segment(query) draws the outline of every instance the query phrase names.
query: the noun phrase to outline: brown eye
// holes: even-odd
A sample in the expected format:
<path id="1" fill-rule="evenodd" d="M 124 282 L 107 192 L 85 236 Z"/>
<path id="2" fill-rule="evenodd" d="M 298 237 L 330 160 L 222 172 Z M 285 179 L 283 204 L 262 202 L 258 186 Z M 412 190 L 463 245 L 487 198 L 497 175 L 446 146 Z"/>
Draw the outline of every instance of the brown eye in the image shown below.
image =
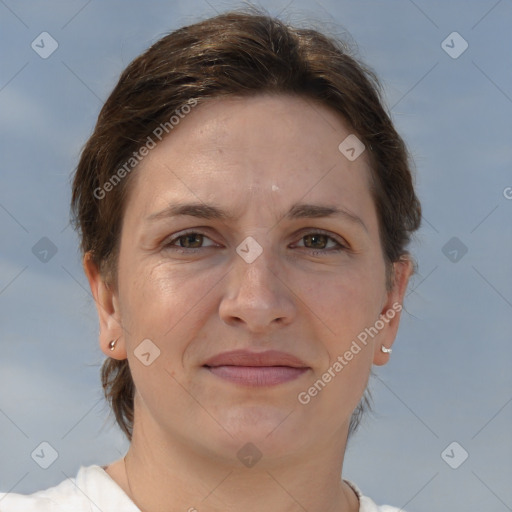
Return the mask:
<path id="1" fill-rule="evenodd" d="M 197 249 L 207 248 L 215 245 L 207 236 L 201 233 L 193 231 L 189 231 L 170 238 L 163 246 L 168 249 L 188 249 L 192 250 Z M 204 245 L 205 240 L 209 240 L 211 242 L 207 245 Z"/>
<path id="2" fill-rule="evenodd" d="M 303 236 L 303 240 L 305 241 L 305 246 L 309 248 L 320 249 L 324 249 L 328 242 L 329 236 L 322 234 L 311 234 Z"/>
<path id="3" fill-rule="evenodd" d="M 303 247 L 317 254 L 325 253 L 326 255 L 339 252 L 347 249 L 347 246 L 339 242 L 333 237 L 325 233 L 317 231 L 313 231 L 302 236 L 301 240 L 304 244 Z M 332 246 L 328 247 L 329 243 Z"/>
<path id="4" fill-rule="evenodd" d="M 199 248 L 202 243 L 203 239 L 203 235 L 196 233 L 188 233 L 177 238 L 180 247 L 189 248 Z"/>

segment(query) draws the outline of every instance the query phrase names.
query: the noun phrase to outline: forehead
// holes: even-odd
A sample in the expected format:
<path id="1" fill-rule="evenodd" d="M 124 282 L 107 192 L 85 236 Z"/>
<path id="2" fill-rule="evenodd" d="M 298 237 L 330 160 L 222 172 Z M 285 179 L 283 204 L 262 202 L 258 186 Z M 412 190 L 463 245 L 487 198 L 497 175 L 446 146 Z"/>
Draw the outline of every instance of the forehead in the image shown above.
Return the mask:
<path id="1" fill-rule="evenodd" d="M 338 147 L 348 137 L 353 135 L 350 128 L 337 113 L 322 104 L 295 96 L 263 95 L 245 98 L 230 97 L 213 99 L 197 106 L 175 126 L 172 133 L 155 146 L 138 166 L 134 178 L 133 206 L 141 213 L 149 213 L 169 202 L 183 199 L 226 204 L 233 213 L 246 211 L 253 203 L 272 206 L 292 204 L 304 198 L 310 203 L 320 199 L 333 204 L 339 204 L 349 210 L 368 207 L 371 200 L 369 189 L 370 166 L 365 151 L 352 162 Z"/>

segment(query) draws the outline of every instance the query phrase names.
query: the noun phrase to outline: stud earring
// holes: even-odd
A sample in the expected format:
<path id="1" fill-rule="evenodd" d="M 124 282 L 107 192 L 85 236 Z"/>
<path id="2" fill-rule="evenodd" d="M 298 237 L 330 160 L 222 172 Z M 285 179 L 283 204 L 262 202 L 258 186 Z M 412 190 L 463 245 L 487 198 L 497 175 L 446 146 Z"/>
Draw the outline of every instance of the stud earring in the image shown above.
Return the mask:
<path id="1" fill-rule="evenodd" d="M 115 346 L 119 338 L 116 339 L 111 341 L 110 340 L 109 347 L 110 351 L 114 351 L 115 350 Z"/>
<path id="2" fill-rule="evenodd" d="M 381 347 L 381 351 L 384 353 L 391 354 L 392 350 L 391 348 L 388 348 L 383 345 Z"/>

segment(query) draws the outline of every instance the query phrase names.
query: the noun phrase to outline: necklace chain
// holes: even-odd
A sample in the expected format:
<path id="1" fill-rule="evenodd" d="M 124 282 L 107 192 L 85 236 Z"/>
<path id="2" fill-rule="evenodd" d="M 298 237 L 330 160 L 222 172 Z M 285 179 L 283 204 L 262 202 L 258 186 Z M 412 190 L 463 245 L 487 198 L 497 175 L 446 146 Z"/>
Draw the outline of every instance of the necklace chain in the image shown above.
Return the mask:
<path id="1" fill-rule="evenodd" d="M 132 501 L 137 507 L 142 512 L 147 512 L 136 502 L 131 486 L 128 474 L 126 460 L 126 454 L 123 458 L 123 461 L 126 478 L 130 495 L 130 498 Z M 351 485 L 347 483 L 347 486 L 356 494 L 358 502 L 360 502 L 359 497 L 356 492 Z M 342 491 L 346 498 L 346 494 L 345 490 L 342 484 Z"/>
<path id="2" fill-rule="evenodd" d="M 130 493 L 130 497 L 132 501 L 137 507 L 142 512 L 146 512 L 136 501 L 131 486 L 128 474 L 126 460 L 126 454 L 123 458 L 123 461 L 125 473 L 129 491 Z"/>

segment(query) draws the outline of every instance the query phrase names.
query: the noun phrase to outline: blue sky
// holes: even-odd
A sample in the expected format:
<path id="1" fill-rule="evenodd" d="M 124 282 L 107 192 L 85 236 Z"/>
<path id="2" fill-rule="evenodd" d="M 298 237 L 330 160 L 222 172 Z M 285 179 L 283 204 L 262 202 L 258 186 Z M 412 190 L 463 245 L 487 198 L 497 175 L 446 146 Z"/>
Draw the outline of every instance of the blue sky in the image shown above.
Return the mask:
<path id="1" fill-rule="evenodd" d="M 396 126 L 406 140 L 415 161 L 417 190 L 423 205 L 424 222 L 411 247 L 420 268 L 410 286 L 401 327 L 389 365 L 377 369 L 371 385 L 375 400 L 375 415 L 367 417 L 348 448 L 344 474 L 377 501 L 405 507 L 409 512 L 440 510 L 512 510 L 512 343 L 512 144 L 512 23 L 512 1 L 468 1 L 287 1 L 259 2 L 271 12 L 296 22 L 313 20 L 321 29 L 353 39 L 361 57 L 380 75 Z M 80 263 L 76 236 L 68 224 L 70 176 L 102 104 L 128 62 L 166 32 L 240 3 L 198 0 L 178 1 L 78 1 L 19 2 L 4 0 L 0 2 L 0 35 L 3 51 L 0 72 L 0 184 L 0 348 L 0 491 L 33 492 L 75 475 L 79 465 L 106 464 L 126 451 L 126 440 L 107 418 L 98 373 L 103 356 L 97 345 L 98 328 L 95 308 Z M 58 459 L 46 470 L 36 465 L 30 454 L 44 440 L 58 451 Z M 58 43 L 57 51 L 44 60 L 30 45 L 44 31 Z M 34 256 L 33 247 L 46 236 L 58 251 L 45 263 Z M 466 451 L 469 458 L 455 470 L 440 455 L 453 442 L 459 443 L 447 451 L 458 459 Z"/>

